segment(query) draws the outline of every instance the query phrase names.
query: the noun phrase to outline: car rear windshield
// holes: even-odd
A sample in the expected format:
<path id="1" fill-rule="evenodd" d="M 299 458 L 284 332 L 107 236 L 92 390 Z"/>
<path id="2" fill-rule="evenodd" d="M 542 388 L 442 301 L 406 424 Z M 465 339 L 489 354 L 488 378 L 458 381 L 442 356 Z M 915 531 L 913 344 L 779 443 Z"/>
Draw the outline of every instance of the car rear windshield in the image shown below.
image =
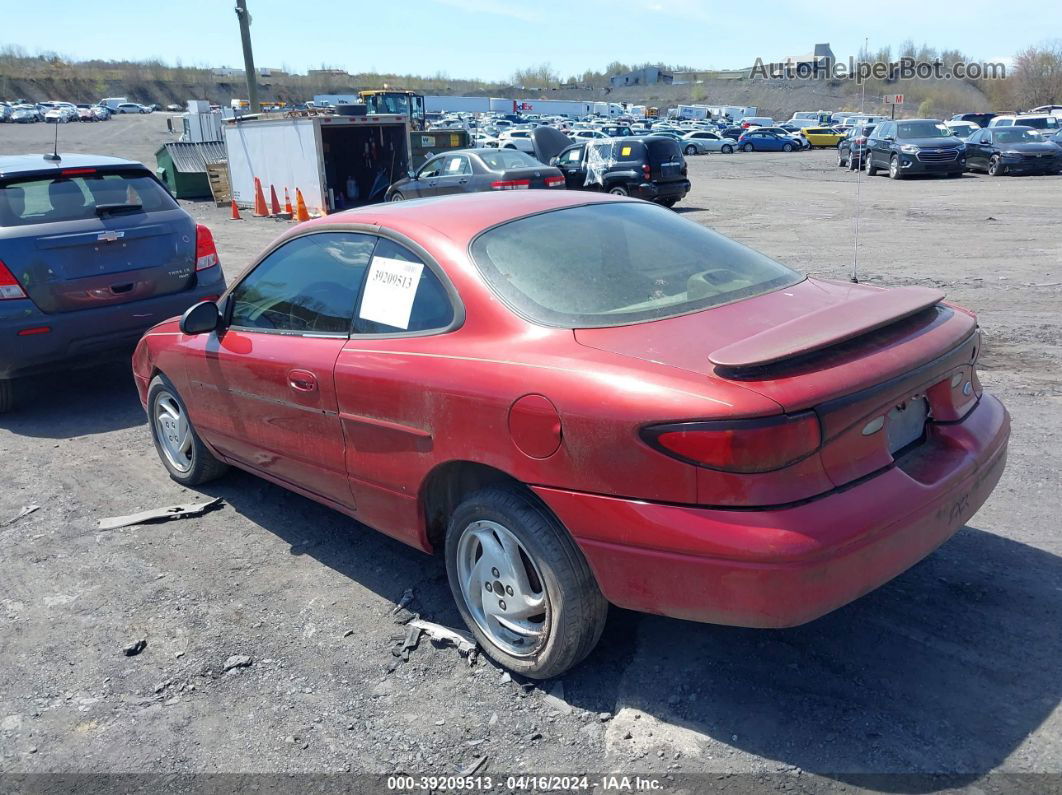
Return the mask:
<path id="1" fill-rule="evenodd" d="M 694 312 L 785 287 L 802 280 L 803 276 L 761 254 L 654 204 L 632 203 L 597 204 L 556 210 L 507 222 L 484 232 L 471 244 L 471 257 L 490 286 L 513 310 L 532 321 L 545 325 L 572 328 L 621 326 Z"/>
<path id="2" fill-rule="evenodd" d="M 0 185 L 0 226 L 15 226 L 66 221 L 76 221 L 100 217 L 175 209 L 177 204 L 158 182 L 145 172 L 118 172 L 90 169 L 72 169 L 57 177 L 33 177 L 6 181 Z"/>
<path id="3" fill-rule="evenodd" d="M 542 168 L 542 163 L 523 152 L 511 149 L 481 151 L 477 153 L 482 161 L 486 164 L 489 169 L 496 171 L 504 171 L 510 169 L 518 169 L 538 166 Z"/>

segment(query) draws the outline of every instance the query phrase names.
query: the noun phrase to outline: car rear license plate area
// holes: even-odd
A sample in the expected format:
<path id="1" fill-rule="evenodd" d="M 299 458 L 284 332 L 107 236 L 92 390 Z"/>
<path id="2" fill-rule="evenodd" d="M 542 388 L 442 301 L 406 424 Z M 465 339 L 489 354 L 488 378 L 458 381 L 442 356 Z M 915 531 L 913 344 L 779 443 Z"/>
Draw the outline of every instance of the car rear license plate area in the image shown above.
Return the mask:
<path id="1" fill-rule="evenodd" d="M 889 452 L 894 456 L 906 448 L 915 444 L 923 438 L 928 414 L 928 402 L 924 396 L 915 396 L 904 401 L 891 408 L 886 416 L 886 430 Z"/>

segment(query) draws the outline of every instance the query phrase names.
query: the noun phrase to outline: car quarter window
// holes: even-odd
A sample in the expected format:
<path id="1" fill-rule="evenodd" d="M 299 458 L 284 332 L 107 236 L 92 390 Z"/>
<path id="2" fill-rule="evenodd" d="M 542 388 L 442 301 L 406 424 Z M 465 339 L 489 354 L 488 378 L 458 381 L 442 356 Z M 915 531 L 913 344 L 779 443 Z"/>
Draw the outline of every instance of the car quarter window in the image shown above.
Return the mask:
<path id="1" fill-rule="evenodd" d="M 348 334 L 357 298 L 377 240 L 374 236 L 348 232 L 311 233 L 290 241 L 268 255 L 235 287 L 230 296 L 231 305 L 230 326 L 249 330 L 287 333 Z"/>
<path id="2" fill-rule="evenodd" d="M 355 332 L 363 334 L 387 334 L 421 332 L 446 329 L 454 321 L 454 308 L 446 289 L 436 274 L 420 258 L 404 247 L 387 239 L 381 239 L 373 254 L 354 325 Z"/>

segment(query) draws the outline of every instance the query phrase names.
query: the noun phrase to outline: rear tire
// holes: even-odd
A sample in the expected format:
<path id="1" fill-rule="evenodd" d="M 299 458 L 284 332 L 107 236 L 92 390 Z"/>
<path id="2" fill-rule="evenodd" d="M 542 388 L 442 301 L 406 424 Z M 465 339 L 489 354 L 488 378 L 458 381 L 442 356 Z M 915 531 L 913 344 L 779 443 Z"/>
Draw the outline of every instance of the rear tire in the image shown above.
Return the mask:
<path id="1" fill-rule="evenodd" d="M 872 177 L 877 174 L 877 168 L 873 164 L 873 159 L 871 154 L 868 150 L 864 155 L 865 159 L 865 169 L 867 176 Z"/>
<path id="2" fill-rule="evenodd" d="M 13 410 L 16 404 L 15 397 L 15 381 L 8 379 L 0 379 L 0 414 Z"/>
<path id="3" fill-rule="evenodd" d="M 748 143 L 741 147 L 744 152 L 750 152 L 754 151 L 754 148 L 752 144 Z"/>
<path id="4" fill-rule="evenodd" d="M 450 586 L 460 614 L 484 650 L 493 660 L 517 673 L 537 680 L 561 675 L 586 657 L 598 642 L 606 620 L 608 607 L 582 554 L 565 529 L 546 510 L 521 489 L 492 487 L 473 493 L 458 506 L 451 518 L 446 535 L 445 560 Z M 509 630 L 515 624 L 521 632 Z"/>
<path id="5" fill-rule="evenodd" d="M 623 196 L 628 196 L 630 195 L 628 190 L 625 186 L 617 185 L 608 189 L 608 193 L 612 195 Z"/>
<path id="6" fill-rule="evenodd" d="M 839 168 L 843 168 L 848 164 L 843 155 L 843 151 L 839 150 L 838 149 L 837 166 Z"/>
<path id="7" fill-rule="evenodd" d="M 406 200 L 404 196 L 400 191 L 396 191 L 389 200 L 391 202 L 398 202 Z"/>
<path id="8" fill-rule="evenodd" d="M 228 469 L 228 465 L 217 459 L 203 443 L 192 425 L 185 405 L 171 382 L 164 375 L 160 374 L 153 378 L 149 385 L 147 400 L 148 419 L 153 441 L 160 458 L 171 478 L 185 487 L 195 486 L 221 477 Z"/>
<path id="9" fill-rule="evenodd" d="M 690 156 L 697 154 L 697 148 L 693 145 L 689 145 L 685 147 L 684 152 L 685 155 Z"/>
<path id="10" fill-rule="evenodd" d="M 662 206 L 669 208 L 673 208 L 676 203 L 677 203 L 678 199 L 666 199 L 659 202 Z"/>

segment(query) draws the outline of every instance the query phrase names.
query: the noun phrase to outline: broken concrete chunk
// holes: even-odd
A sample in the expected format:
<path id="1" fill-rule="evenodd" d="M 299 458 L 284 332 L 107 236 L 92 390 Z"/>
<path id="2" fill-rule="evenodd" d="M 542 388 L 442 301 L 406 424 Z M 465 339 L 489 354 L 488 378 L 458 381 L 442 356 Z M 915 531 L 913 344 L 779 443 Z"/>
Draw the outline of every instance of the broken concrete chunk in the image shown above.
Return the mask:
<path id="1" fill-rule="evenodd" d="M 21 508 L 18 514 L 4 522 L 3 525 L 5 526 L 13 524 L 23 518 L 39 510 L 40 506 L 36 504 L 31 504 Z"/>
<path id="2" fill-rule="evenodd" d="M 225 660 L 224 669 L 225 672 L 237 668 L 250 667 L 253 661 L 251 657 L 247 655 L 232 655 Z"/>

